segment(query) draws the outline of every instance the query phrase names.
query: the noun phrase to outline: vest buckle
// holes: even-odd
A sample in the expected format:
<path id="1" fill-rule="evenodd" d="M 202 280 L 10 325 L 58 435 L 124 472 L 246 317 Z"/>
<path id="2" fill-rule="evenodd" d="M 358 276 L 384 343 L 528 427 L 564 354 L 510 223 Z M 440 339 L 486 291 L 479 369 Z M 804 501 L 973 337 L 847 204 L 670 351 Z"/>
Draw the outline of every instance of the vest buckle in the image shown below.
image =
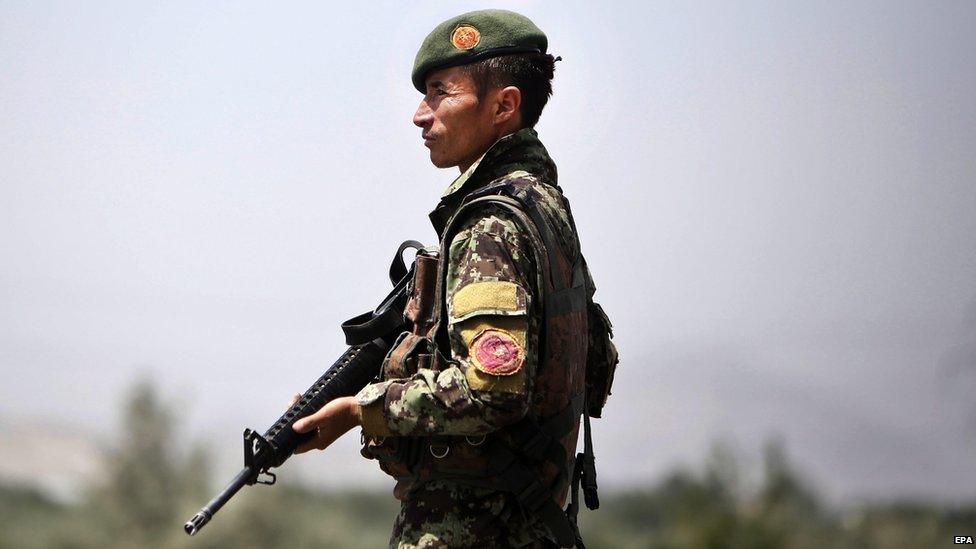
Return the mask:
<path id="1" fill-rule="evenodd" d="M 429 444 L 429 450 L 432 456 L 436 459 L 442 459 L 448 455 L 450 451 L 450 446 L 447 444 Z M 444 450 L 439 450 L 434 448 L 441 448 Z"/>
<path id="2" fill-rule="evenodd" d="M 479 437 L 474 438 L 467 435 L 464 437 L 466 441 L 470 446 L 475 447 L 482 445 L 486 440 L 486 434 L 483 434 Z"/>

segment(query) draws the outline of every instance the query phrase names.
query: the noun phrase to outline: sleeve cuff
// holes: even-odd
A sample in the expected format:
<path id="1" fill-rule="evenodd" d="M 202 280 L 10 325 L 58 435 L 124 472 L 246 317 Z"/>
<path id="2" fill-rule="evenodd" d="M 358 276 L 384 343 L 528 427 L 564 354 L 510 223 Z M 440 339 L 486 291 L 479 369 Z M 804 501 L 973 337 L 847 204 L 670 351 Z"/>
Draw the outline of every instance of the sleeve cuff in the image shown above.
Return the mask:
<path id="1" fill-rule="evenodd" d="M 361 424 L 363 432 L 367 435 L 374 436 L 390 436 L 394 435 L 387 424 L 384 414 L 384 399 L 378 399 L 366 405 L 361 405 Z"/>
<path id="2" fill-rule="evenodd" d="M 385 397 L 390 382 L 381 382 L 367 385 L 354 396 L 360 407 L 361 425 L 365 434 L 375 436 L 389 436 L 393 434 L 386 421 L 384 413 Z"/>
<path id="3" fill-rule="evenodd" d="M 367 385 L 356 394 L 355 399 L 360 406 L 367 406 L 379 400 L 382 401 L 386 393 L 389 383 L 387 382 L 380 382 Z"/>

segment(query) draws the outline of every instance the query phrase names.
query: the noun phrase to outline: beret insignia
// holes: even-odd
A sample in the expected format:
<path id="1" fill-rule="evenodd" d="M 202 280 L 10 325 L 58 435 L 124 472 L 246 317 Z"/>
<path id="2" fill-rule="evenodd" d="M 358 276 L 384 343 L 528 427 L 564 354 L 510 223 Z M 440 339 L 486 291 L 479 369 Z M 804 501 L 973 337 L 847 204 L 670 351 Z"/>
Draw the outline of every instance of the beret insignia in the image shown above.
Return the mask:
<path id="1" fill-rule="evenodd" d="M 486 373 L 498 376 L 505 376 L 517 373 L 522 367 L 524 360 L 523 350 L 516 340 L 506 331 L 494 329 L 486 329 L 477 336 L 471 343 L 471 357 L 473 365 L 478 369 Z"/>
<path id="2" fill-rule="evenodd" d="M 452 44 L 456 49 L 464 51 L 469 50 L 477 46 L 481 38 L 480 32 L 476 27 L 469 25 L 460 25 L 452 32 L 451 39 Z"/>

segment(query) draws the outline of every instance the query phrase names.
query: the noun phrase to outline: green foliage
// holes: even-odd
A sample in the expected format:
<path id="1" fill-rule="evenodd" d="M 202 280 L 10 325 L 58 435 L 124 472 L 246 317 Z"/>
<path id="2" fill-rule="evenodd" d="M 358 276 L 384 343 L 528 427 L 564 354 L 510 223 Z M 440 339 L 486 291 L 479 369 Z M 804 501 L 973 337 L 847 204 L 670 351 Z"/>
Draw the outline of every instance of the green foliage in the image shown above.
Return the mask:
<path id="1" fill-rule="evenodd" d="M 770 549 L 775 548 L 798 549 L 828 547 L 851 548 L 874 547 L 892 549 L 943 546 L 961 532 L 971 532 L 976 524 L 976 505 L 960 509 L 948 509 L 921 503 L 894 505 L 867 505 L 844 514 L 826 508 L 790 462 L 782 442 L 774 439 L 765 447 L 763 478 L 754 490 L 746 490 L 741 484 L 741 471 L 734 454 L 725 445 L 717 444 L 702 474 L 680 471 L 672 473 L 656 487 L 602 498 L 601 508 L 594 512 L 582 512 L 580 522 L 587 548 L 619 548 Z"/>
<path id="2" fill-rule="evenodd" d="M 210 549 L 287 547 L 300 549 L 385 547 L 398 506 L 390 494 L 358 493 L 325 494 L 293 485 L 248 488 L 241 492 L 200 535 L 190 539 L 182 532 L 182 523 L 212 495 L 208 454 L 199 446 L 184 449 L 176 440 L 173 410 L 162 400 L 151 384 L 142 382 L 133 389 L 124 405 L 121 434 L 109 454 L 107 479 L 76 506 L 55 503 L 33 489 L 0 486 L 0 513 L 6 525 L 0 532 L 0 548 L 48 548 L 67 549 L 141 547 Z M 953 509 L 916 502 L 869 504 L 842 512 L 826 507 L 791 463 L 782 441 L 773 440 L 765 447 L 762 479 L 751 488 L 743 482 L 743 470 L 735 453 L 725 444 L 716 444 L 701 473 L 682 469 L 667 476 L 656 486 L 625 493 L 601 493 L 601 510 L 581 512 L 580 521 L 585 541 L 590 549 L 711 548 L 744 549 L 838 547 L 916 548 L 948 545 L 953 535 L 972 534 L 976 525 L 976 505 Z"/>
<path id="3" fill-rule="evenodd" d="M 161 400 L 154 386 L 144 380 L 134 387 L 124 407 L 119 444 L 109 452 L 109 472 L 107 485 L 96 491 L 93 502 L 100 510 L 111 530 L 129 533 L 127 541 L 142 546 L 158 546 L 168 537 L 169 525 L 177 521 L 177 506 L 181 496 L 181 481 L 184 473 L 194 474 L 177 459 L 172 412 Z"/>

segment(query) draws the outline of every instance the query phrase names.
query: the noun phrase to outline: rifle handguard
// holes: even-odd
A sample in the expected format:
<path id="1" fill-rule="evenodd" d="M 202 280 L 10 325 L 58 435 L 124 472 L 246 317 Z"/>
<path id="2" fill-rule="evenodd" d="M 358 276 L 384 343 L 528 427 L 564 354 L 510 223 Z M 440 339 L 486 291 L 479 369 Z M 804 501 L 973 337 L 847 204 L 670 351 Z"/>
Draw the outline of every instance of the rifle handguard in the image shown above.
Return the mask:
<path id="1" fill-rule="evenodd" d="M 262 484 L 274 484 L 276 477 L 269 469 L 281 466 L 294 452 L 300 444 L 314 438 L 314 432 L 298 433 L 292 428 L 295 422 L 316 412 L 333 399 L 354 395 L 377 377 L 382 361 L 394 339 L 405 327 L 403 312 L 407 299 L 407 287 L 414 269 L 407 269 L 402 257 L 407 248 L 422 249 L 422 245 L 415 241 L 405 241 L 398 249 L 390 270 L 394 288 L 375 310 L 356 317 L 344 323 L 342 327 L 350 346 L 320 378 L 262 435 L 250 429 L 244 430 L 244 467 L 228 485 L 185 523 L 184 530 L 188 535 L 194 535 L 206 525 L 223 505 L 245 485 Z"/>

